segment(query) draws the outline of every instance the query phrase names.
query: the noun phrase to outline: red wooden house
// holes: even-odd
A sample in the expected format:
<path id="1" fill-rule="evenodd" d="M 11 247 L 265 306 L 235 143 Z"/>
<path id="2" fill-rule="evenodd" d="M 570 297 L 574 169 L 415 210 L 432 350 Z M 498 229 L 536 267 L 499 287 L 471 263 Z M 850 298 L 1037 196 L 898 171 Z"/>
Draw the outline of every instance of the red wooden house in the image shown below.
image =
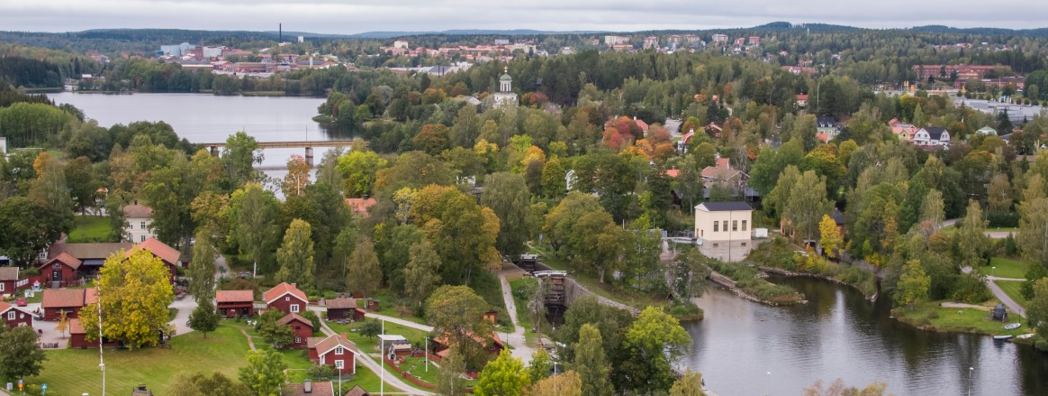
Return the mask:
<path id="1" fill-rule="evenodd" d="M 67 318 L 77 318 L 80 310 L 88 303 L 94 301 L 95 294 L 95 289 L 44 289 L 42 299 L 42 307 L 44 311 L 44 320 L 51 321 L 58 321 L 61 317 L 61 313 L 65 312 Z M 91 293 L 90 299 L 86 294 Z"/>
<path id="2" fill-rule="evenodd" d="M 20 269 L 16 266 L 8 266 L 6 267 L 0 267 L 0 296 L 12 296 L 20 290 L 26 287 L 29 283 L 28 279 L 20 279 Z"/>
<path id="3" fill-rule="evenodd" d="M 69 319 L 69 325 L 68 329 L 69 335 L 69 347 L 75 349 L 98 348 L 98 341 L 88 341 L 86 338 L 86 333 L 79 319 Z M 119 346 L 120 343 L 116 341 L 105 340 L 102 346 L 109 347 L 114 347 Z"/>
<path id="4" fill-rule="evenodd" d="M 32 322 L 33 318 L 31 314 L 24 311 L 14 306 L 1 301 L 0 302 L 0 317 L 6 323 L 9 328 L 14 328 L 20 326 L 27 326 L 32 327 Z"/>
<path id="5" fill-rule="evenodd" d="M 358 385 L 355 385 L 354 387 L 347 392 L 345 396 L 371 396 L 371 394 L 362 388 Z"/>
<path id="6" fill-rule="evenodd" d="M 40 271 L 41 279 L 43 284 L 52 288 L 56 288 L 79 285 L 79 275 L 78 271 L 81 266 L 82 261 L 67 253 L 63 252 L 48 260 L 38 264 Z"/>
<path id="7" fill-rule="evenodd" d="M 286 314 L 304 312 L 308 303 L 308 298 L 305 293 L 298 289 L 295 284 L 290 284 L 283 282 L 264 293 L 264 298 L 266 302 L 267 308 L 279 310 Z"/>
<path id="8" fill-rule="evenodd" d="M 216 293 L 216 308 L 220 314 L 228 318 L 233 318 L 241 316 L 254 316 L 254 295 L 252 290 L 218 290 Z"/>
<path id="9" fill-rule="evenodd" d="M 357 347 L 343 335 L 333 335 L 326 338 L 314 337 L 310 337 L 307 341 L 309 359 L 316 364 L 321 365 L 330 365 L 335 367 L 340 372 L 345 375 L 355 375 L 355 352 L 352 350 Z"/>
<path id="10" fill-rule="evenodd" d="M 355 299 L 344 298 L 328 299 L 325 302 L 328 320 L 339 320 L 350 319 L 355 321 L 364 320 L 366 311 L 363 309 L 358 307 Z"/>
<path id="11" fill-rule="evenodd" d="M 278 321 L 279 324 L 290 326 L 294 334 L 294 339 L 292 343 L 284 346 L 288 348 L 299 349 L 307 347 L 307 340 L 313 336 L 314 331 L 312 321 L 297 314 L 292 313 L 286 315 Z"/>
<path id="12" fill-rule="evenodd" d="M 177 278 L 177 269 L 183 265 L 180 259 L 181 253 L 175 249 L 154 238 L 149 238 L 145 241 L 136 245 L 124 254 L 128 257 L 140 250 L 147 250 L 156 257 L 162 260 L 168 268 L 170 273 L 170 280 L 173 284 Z"/>

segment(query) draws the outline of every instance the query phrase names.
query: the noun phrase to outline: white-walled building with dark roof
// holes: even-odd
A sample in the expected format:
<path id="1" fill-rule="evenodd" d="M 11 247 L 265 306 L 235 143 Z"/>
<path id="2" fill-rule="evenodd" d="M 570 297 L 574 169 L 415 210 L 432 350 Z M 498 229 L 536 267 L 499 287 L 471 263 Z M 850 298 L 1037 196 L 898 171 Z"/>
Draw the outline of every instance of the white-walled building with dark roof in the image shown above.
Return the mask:
<path id="1" fill-rule="evenodd" d="M 695 206 L 695 236 L 698 240 L 700 250 L 704 255 L 724 261 L 735 262 L 743 260 L 754 247 L 752 240 L 752 214 L 753 210 L 746 202 L 705 202 Z"/>

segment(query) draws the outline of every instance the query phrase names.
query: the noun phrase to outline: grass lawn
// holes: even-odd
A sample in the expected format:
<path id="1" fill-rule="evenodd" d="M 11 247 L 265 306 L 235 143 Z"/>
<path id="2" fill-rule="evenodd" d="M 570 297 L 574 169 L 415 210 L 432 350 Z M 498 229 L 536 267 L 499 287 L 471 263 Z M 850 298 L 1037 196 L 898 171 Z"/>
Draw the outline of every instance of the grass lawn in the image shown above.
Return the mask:
<path id="1" fill-rule="evenodd" d="M 1020 288 L 1023 282 L 1019 281 L 995 281 L 994 283 L 998 286 L 1010 297 L 1014 300 L 1021 306 L 1025 307 L 1027 303 L 1026 299 L 1022 296 L 1020 292 Z"/>
<path id="2" fill-rule="evenodd" d="M 997 335 L 1021 335 L 1030 331 L 1024 326 L 1014 330 L 1006 330 L 1002 327 L 1007 323 L 991 320 L 987 318 L 989 311 L 977 309 L 944 308 L 939 306 L 940 301 L 918 304 L 912 311 L 907 307 L 896 308 L 892 311 L 896 318 L 903 322 L 928 330 L 943 332 L 955 332 Z M 1019 316 L 1010 316 L 1008 323 L 1020 321 Z"/>
<path id="3" fill-rule="evenodd" d="M 366 353 L 379 353 L 378 346 L 379 341 L 377 337 L 371 338 L 360 335 L 357 330 L 364 322 L 358 322 L 347 325 L 343 325 L 331 322 L 327 322 L 328 326 L 337 333 L 345 333 L 348 339 L 356 344 L 360 349 Z M 428 333 L 421 330 L 415 329 L 389 322 L 385 322 L 385 334 L 401 335 L 408 339 L 412 344 L 418 347 L 424 347 Z"/>
<path id="4" fill-rule="evenodd" d="M 176 375 L 183 372 L 190 373 L 199 372 L 209 374 L 217 371 L 231 378 L 237 378 L 237 368 L 246 364 L 246 354 L 249 349 L 246 339 L 237 328 L 223 324 L 215 332 L 207 334 L 206 339 L 202 333 L 195 332 L 173 338 L 171 349 L 147 348 L 133 351 L 123 350 L 105 350 L 107 389 L 114 393 L 129 392 L 134 385 L 145 384 L 160 394 L 167 393 Z M 101 395 L 101 376 L 98 367 L 98 349 L 77 350 L 70 349 L 45 352 L 48 357 L 40 376 L 30 379 L 30 383 L 48 383 L 48 388 L 57 394 L 72 395 L 85 393 Z"/>
<path id="5" fill-rule="evenodd" d="M 108 217 L 102 216 L 74 216 L 74 228 L 69 232 L 68 242 L 73 243 L 106 242 L 116 242 L 111 237 L 112 228 Z"/>
<path id="6" fill-rule="evenodd" d="M 990 266 L 981 266 L 976 269 L 984 275 L 992 275 L 996 277 L 1009 278 L 1024 278 L 1027 270 L 1027 263 L 1013 259 L 1001 257 L 992 257 Z"/>
<path id="7" fill-rule="evenodd" d="M 388 289 L 384 289 L 370 298 L 380 301 L 380 310 L 373 312 L 382 315 L 389 316 L 421 324 L 426 324 L 425 320 L 403 311 L 407 308 L 403 307 L 399 298 L 392 295 Z M 357 299 L 358 307 L 366 308 L 366 299 Z"/>

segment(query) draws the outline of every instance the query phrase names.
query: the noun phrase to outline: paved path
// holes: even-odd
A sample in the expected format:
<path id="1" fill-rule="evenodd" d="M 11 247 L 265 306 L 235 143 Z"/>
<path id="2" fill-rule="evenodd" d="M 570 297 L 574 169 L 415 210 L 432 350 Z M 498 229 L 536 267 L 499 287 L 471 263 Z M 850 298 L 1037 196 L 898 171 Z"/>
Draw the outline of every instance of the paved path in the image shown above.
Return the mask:
<path id="1" fill-rule="evenodd" d="M 976 309 L 986 311 L 992 310 L 992 307 L 977 305 L 961 303 L 951 302 L 944 302 L 939 305 L 944 308 L 953 308 Z"/>
<path id="2" fill-rule="evenodd" d="M 1004 292 L 1003 290 L 990 279 L 992 277 L 987 277 L 986 281 L 986 285 L 1001 302 L 1005 304 L 1008 309 L 1024 318 L 1026 317 L 1025 309 Z"/>
<path id="3" fill-rule="evenodd" d="M 198 305 L 192 295 L 187 295 L 180 300 L 176 299 L 169 307 L 172 308 L 179 309 L 174 319 L 168 323 L 175 327 L 175 335 L 181 335 L 194 331 L 188 325 L 189 317 Z"/>
<path id="4" fill-rule="evenodd" d="M 527 345 L 525 335 L 526 329 L 519 323 L 514 299 L 513 299 L 511 286 L 505 276 L 505 270 L 499 274 L 502 291 L 504 301 L 508 314 L 515 329 L 513 333 L 500 333 L 499 335 L 507 343 L 511 346 L 511 354 L 515 357 L 521 359 L 526 365 L 530 362 L 536 350 Z"/>
<path id="5" fill-rule="evenodd" d="M 993 281 L 1013 281 L 1024 282 L 1028 280 L 1025 278 L 1007 278 L 1001 277 L 987 276 L 987 279 Z"/>
<path id="6" fill-rule="evenodd" d="M 392 372 L 388 372 L 385 376 L 387 384 L 391 387 L 389 391 L 398 392 L 398 389 L 406 391 L 402 394 L 432 396 L 432 393 L 419 390 L 411 386 L 406 383 Z M 382 368 L 369 354 L 364 352 L 354 345 L 353 350 L 358 358 L 357 361 L 364 365 L 368 369 L 374 372 L 378 376 L 382 377 Z M 325 321 L 321 320 L 321 330 L 325 335 L 330 336 L 336 334 L 328 325 Z"/>
<path id="7" fill-rule="evenodd" d="M 421 324 L 406 320 L 388 316 L 384 315 L 376 314 L 368 312 L 365 315 L 366 318 L 371 318 L 378 319 L 393 323 L 407 327 L 416 329 L 421 330 L 427 332 L 431 332 L 435 329 L 431 326 Z"/>

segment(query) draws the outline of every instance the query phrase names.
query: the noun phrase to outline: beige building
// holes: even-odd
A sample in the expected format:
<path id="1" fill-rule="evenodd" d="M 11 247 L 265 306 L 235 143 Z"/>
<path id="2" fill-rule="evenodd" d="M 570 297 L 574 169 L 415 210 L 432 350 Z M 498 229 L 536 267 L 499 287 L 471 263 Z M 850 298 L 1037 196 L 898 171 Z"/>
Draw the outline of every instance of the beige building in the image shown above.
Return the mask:
<path id="1" fill-rule="evenodd" d="M 125 215 L 125 235 L 128 239 L 127 242 L 139 243 L 144 242 L 150 238 L 155 238 L 155 235 L 151 229 L 151 219 L 153 212 L 152 208 L 136 203 L 122 207 Z"/>
<path id="2" fill-rule="evenodd" d="M 735 262 L 743 260 L 753 248 L 752 237 L 752 208 L 744 202 L 705 202 L 695 207 L 695 237 L 698 239 L 700 250 L 704 255 L 724 261 Z"/>

